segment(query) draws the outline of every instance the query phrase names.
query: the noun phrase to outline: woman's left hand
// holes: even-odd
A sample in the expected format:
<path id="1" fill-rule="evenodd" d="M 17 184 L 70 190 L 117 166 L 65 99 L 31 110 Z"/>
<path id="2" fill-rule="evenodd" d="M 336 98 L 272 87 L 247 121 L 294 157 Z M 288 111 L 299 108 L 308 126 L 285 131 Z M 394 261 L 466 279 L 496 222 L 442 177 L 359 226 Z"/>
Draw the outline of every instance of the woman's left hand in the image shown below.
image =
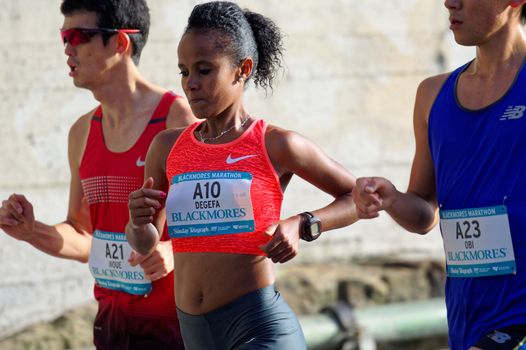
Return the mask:
<path id="1" fill-rule="evenodd" d="M 282 220 L 268 227 L 264 232 L 266 234 L 272 236 L 271 240 L 266 244 L 260 247 L 261 250 L 266 253 L 267 257 L 275 263 L 284 263 L 295 257 L 299 251 L 299 244 L 300 236 L 299 229 L 301 221 L 301 217 L 297 215 L 284 220 Z"/>
<path id="2" fill-rule="evenodd" d="M 128 260 L 131 266 L 141 265 L 145 273 L 145 277 L 151 281 L 155 281 L 166 276 L 174 269 L 173 250 L 171 241 L 161 241 L 156 247 L 150 255 L 142 255 L 134 251 L 133 250 Z"/>

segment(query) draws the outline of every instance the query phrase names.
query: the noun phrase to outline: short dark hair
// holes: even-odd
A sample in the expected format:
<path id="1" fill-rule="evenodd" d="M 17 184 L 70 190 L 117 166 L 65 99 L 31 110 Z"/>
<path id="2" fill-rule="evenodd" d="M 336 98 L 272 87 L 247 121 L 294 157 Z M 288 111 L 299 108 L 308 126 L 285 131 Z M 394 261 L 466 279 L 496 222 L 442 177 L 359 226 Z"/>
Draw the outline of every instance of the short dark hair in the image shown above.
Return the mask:
<path id="1" fill-rule="evenodd" d="M 231 58 L 233 64 L 238 65 L 246 58 L 250 56 L 254 62 L 253 75 L 247 79 L 253 78 L 255 85 L 266 89 L 271 88 L 275 77 L 281 65 L 282 54 L 283 50 L 282 35 L 280 30 L 272 20 L 257 13 L 241 9 L 237 4 L 226 1 L 214 1 L 194 6 L 189 18 L 185 33 L 192 29 L 208 31 L 218 31 L 222 34 L 219 38 L 220 42 L 218 46 L 222 48 Z"/>
<path id="2" fill-rule="evenodd" d="M 97 26 L 102 28 L 125 29 L 139 29 L 140 33 L 134 34 L 130 34 L 130 39 L 132 43 L 132 58 L 136 65 L 138 65 L 142 50 L 147 41 L 150 24 L 150 16 L 149 9 L 145 0 L 63 0 L 60 9 L 62 14 L 66 16 L 78 11 L 94 12 L 97 17 Z M 103 36 L 105 44 L 109 37 Z"/>

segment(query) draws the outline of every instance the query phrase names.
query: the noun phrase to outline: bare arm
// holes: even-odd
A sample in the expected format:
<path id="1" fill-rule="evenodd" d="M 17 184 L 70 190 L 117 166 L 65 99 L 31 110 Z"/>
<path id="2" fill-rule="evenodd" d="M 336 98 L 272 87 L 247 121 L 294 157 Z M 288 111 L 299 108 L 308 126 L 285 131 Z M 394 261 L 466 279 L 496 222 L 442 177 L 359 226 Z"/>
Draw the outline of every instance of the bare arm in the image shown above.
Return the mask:
<path id="1" fill-rule="evenodd" d="M 167 157 L 173 145 L 177 139 L 182 129 L 171 129 L 158 134 L 151 143 L 146 159 L 145 172 L 145 181 L 142 188 L 131 193 L 129 199 L 128 205 L 130 213 L 130 219 L 125 230 L 127 239 L 133 249 L 143 255 L 147 255 L 151 254 L 159 242 L 166 216 L 165 211 L 165 201 L 167 193 L 169 189 L 169 184 L 166 178 L 166 170 L 165 166 Z"/>
<path id="2" fill-rule="evenodd" d="M 281 179 L 287 182 L 294 173 L 328 194 L 334 197 L 334 201 L 323 207 L 310 211 L 321 219 L 322 231 L 327 231 L 354 223 L 358 218 L 351 195 L 355 182 L 354 176 L 339 164 L 327 156 L 311 141 L 296 133 L 269 126 L 266 140 L 268 151 L 273 164 Z M 273 234 L 273 239 L 262 248 L 274 262 L 284 262 L 289 260 L 297 254 L 297 250 L 300 232 L 301 218 L 299 214 L 279 222 L 267 229 L 267 234 Z"/>
<path id="3" fill-rule="evenodd" d="M 322 220 L 323 232 L 353 224 L 358 219 L 352 199 L 351 193 L 355 183 L 355 177 L 341 165 L 326 155 L 321 149 L 308 139 L 296 133 L 279 129 L 275 129 L 269 133 L 275 133 L 273 140 L 268 139 L 270 157 L 281 173 L 281 177 L 285 177 L 289 174 L 295 174 L 326 193 L 334 197 L 334 201 L 323 207 L 311 211 Z M 281 141 L 275 140 L 281 137 Z"/>
<path id="4" fill-rule="evenodd" d="M 417 92 L 414 111 L 414 128 L 416 148 L 412 166 L 409 185 L 406 192 L 399 192 L 393 184 L 386 179 L 373 177 L 358 179 L 356 189 L 353 195 L 361 217 L 368 218 L 377 216 L 379 210 L 385 210 L 396 222 L 409 231 L 417 233 L 428 233 L 438 222 L 434 168 L 428 142 L 428 123 L 430 110 L 438 92 L 448 75 L 444 74 L 423 81 L 420 85 Z"/>
<path id="5" fill-rule="evenodd" d="M 392 206 L 387 211 L 394 220 L 408 231 L 419 233 L 427 233 L 436 225 L 438 218 L 437 211 L 434 168 L 429 146 L 428 133 L 428 123 L 430 110 L 436 96 L 442 84 L 442 79 L 435 78 L 422 82 L 418 89 L 415 102 L 414 115 L 415 153 L 411 170 L 409 185 L 406 193 L 399 193 Z"/>
<path id="6" fill-rule="evenodd" d="M 8 200 L 4 201 L 0 210 L 0 228 L 14 238 L 25 241 L 47 254 L 57 257 L 87 262 L 91 243 L 91 226 L 88 207 L 85 201 L 79 175 L 79 166 L 89 128 L 89 117 L 92 113 L 88 113 L 77 121 L 70 130 L 68 144 L 68 156 L 71 174 L 68 213 L 65 221 L 52 226 L 35 220 L 32 204 L 22 195 L 14 194 L 10 196 Z"/>

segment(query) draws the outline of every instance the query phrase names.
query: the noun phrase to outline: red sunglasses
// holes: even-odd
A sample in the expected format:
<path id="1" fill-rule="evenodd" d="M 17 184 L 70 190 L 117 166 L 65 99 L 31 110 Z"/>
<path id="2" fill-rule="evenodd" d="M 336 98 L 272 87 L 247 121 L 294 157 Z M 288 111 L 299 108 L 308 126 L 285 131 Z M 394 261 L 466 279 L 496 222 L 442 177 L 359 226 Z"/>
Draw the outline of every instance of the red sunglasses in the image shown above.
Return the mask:
<path id="1" fill-rule="evenodd" d="M 136 29 L 118 29 L 96 28 L 70 28 L 72 29 L 61 30 L 61 37 L 65 46 L 68 43 L 74 47 L 76 47 L 81 44 L 88 43 L 91 39 L 93 37 L 98 34 L 114 35 L 120 32 L 130 34 L 140 33 L 140 30 Z"/>

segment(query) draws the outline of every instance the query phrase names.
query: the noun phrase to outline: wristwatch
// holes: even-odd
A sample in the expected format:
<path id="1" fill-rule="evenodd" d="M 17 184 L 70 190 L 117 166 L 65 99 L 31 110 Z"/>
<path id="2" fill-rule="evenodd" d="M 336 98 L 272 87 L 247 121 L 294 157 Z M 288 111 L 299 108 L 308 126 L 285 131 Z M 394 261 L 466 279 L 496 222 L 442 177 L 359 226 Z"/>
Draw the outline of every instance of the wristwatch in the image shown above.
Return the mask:
<path id="1" fill-rule="evenodd" d="M 321 222 L 319 218 L 309 212 L 304 212 L 300 214 L 302 217 L 302 224 L 300 234 L 301 239 L 308 242 L 313 241 L 321 235 L 322 231 Z"/>

